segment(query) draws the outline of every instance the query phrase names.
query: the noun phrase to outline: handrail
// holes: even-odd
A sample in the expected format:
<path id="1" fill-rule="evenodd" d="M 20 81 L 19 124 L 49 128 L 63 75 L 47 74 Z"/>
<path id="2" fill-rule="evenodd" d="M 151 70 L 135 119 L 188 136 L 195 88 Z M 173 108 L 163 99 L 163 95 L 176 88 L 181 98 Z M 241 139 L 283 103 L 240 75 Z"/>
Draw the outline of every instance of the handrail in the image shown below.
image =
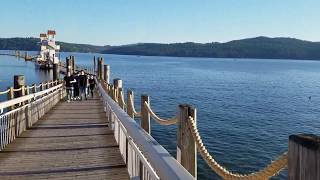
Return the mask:
<path id="1" fill-rule="evenodd" d="M 152 110 L 150 106 L 146 101 L 144 104 L 144 105 L 150 114 L 153 119 L 158 123 L 161 125 L 171 125 L 176 124 L 178 120 L 177 117 L 175 117 L 168 119 L 163 119 L 157 116 Z"/>
<path id="2" fill-rule="evenodd" d="M 4 111 L 2 110 L 6 108 L 25 101 L 33 99 L 50 92 L 55 90 L 58 89 L 64 85 L 60 84 L 58 85 L 45 90 L 38 92 L 23 96 L 22 96 L 18 98 L 12 99 L 4 102 L 0 102 L 0 114 Z"/>
<path id="3" fill-rule="evenodd" d="M 145 131 L 126 113 L 118 105 L 104 90 L 102 86 L 96 78 L 95 79 L 96 83 L 99 91 L 103 99 L 111 108 L 126 129 L 127 133 L 131 137 L 133 141 L 141 151 L 151 165 L 156 171 L 158 176 L 162 179 L 166 180 L 167 179 L 175 179 L 194 180 L 194 178 L 175 158 L 171 156 L 167 150 L 163 147 L 150 135 Z"/>
<path id="4" fill-rule="evenodd" d="M 36 98 L 32 101 L 28 101 L 28 103 L 24 104 L 18 103 L 22 106 L 17 107 L 2 114 L 2 112 L 0 113 L 1 127 L 1 132 L 0 151 L 2 150 L 9 144 L 17 137 L 19 137 L 22 132 L 31 127 L 57 103 L 64 97 L 64 91 L 62 84 L 52 88 L 36 93 L 16 98 L 22 101 L 31 97 L 32 98 L 40 96 L 42 98 Z M 14 101 L 10 100 L 0 104 L 2 108 L 10 105 L 10 103 Z M 0 109 L 2 111 L 4 110 Z"/>
<path id="5" fill-rule="evenodd" d="M 128 141 L 128 143 L 132 146 L 135 151 L 139 151 L 141 152 L 134 142 L 133 142 L 132 138 L 129 138 Z M 149 165 L 150 165 L 150 164 L 142 154 L 143 153 L 139 153 L 138 156 L 140 156 L 141 159 L 143 163 L 145 163 Z M 150 171 L 153 177 L 154 176 L 158 178 L 159 179 L 158 175 L 157 175 L 155 171 L 154 173 L 154 170 L 150 168 L 150 169 L 149 173 Z"/>

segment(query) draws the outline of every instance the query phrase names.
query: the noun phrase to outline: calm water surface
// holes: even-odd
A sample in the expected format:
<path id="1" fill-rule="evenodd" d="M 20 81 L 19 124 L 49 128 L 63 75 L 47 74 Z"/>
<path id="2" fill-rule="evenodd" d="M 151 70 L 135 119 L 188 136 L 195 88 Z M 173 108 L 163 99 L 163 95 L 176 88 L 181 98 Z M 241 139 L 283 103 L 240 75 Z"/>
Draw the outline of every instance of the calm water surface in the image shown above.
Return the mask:
<path id="1" fill-rule="evenodd" d="M 105 57 L 105 63 L 111 65 L 111 78 L 122 78 L 125 88 L 134 89 L 136 106 L 139 110 L 140 95 L 144 93 L 149 95 L 152 107 L 160 117 L 172 117 L 177 113 L 179 104 L 187 103 L 197 107 L 198 117 L 197 122 L 200 133 L 207 148 L 222 165 L 235 172 L 248 173 L 259 170 L 288 149 L 288 135 L 299 133 L 309 133 L 320 134 L 320 112 L 319 108 L 320 100 L 320 61 L 278 60 L 244 59 L 220 59 L 190 58 L 126 56 L 114 55 L 99 55 Z M 31 83 L 35 81 L 39 82 L 51 77 L 47 74 L 35 70 L 33 65 L 22 61 L 18 61 L 11 57 L 0 56 L 0 89 L 5 89 L 12 81 L 13 74 L 27 74 L 27 81 Z M 158 142 L 164 146 L 174 157 L 176 153 L 176 126 L 161 126 L 152 122 L 152 134 Z M 220 179 L 210 169 L 199 156 L 198 165 L 198 179 Z M 93 65 L 93 54 L 71 53 L 61 53 L 64 60 L 67 55 L 76 55 L 76 64 Z M 285 179 L 287 172 L 282 172 L 276 179 Z"/>
<path id="2" fill-rule="evenodd" d="M 51 73 L 47 71 L 41 71 L 35 68 L 35 67 L 34 63 L 30 62 L 25 62 L 24 59 L 20 59 L 10 56 L 4 56 L 0 55 L 0 91 L 3 91 L 9 89 L 7 88 L 13 86 L 13 80 L 14 75 L 25 75 L 26 86 L 27 85 L 32 85 L 33 83 L 37 83 L 37 84 L 43 81 L 47 81 L 52 79 L 52 73 Z M 2 95 L 0 97 L 0 101 L 2 101 L 6 99 L 6 97 Z M 0 53 L 10 52 L 11 51 L 6 51 L 0 50 Z M 33 54 L 37 52 L 31 52 L 28 54 Z"/>

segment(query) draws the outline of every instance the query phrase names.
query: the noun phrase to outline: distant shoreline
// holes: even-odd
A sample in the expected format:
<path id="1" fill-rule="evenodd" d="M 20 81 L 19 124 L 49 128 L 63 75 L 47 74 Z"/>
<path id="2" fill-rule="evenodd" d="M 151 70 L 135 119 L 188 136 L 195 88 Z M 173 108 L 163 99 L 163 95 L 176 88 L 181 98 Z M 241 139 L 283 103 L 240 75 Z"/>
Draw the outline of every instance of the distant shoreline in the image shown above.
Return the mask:
<path id="1" fill-rule="evenodd" d="M 125 56 L 130 56 L 147 57 L 155 57 L 172 58 L 190 58 L 209 59 L 218 59 L 235 60 L 271 60 L 288 61 L 292 60 L 293 61 L 314 61 L 319 62 L 320 60 L 320 59 L 287 59 L 269 58 L 225 58 L 207 57 L 190 57 L 192 56 L 187 57 L 171 56 L 161 56 L 143 55 L 139 55 L 121 54 L 114 54 L 108 53 L 108 54 L 89 52 L 72 52 L 62 51 L 62 53 L 70 53 L 89 54 L 96 55 L 94 54 L 107 55 Z M 8 50 L 0 49 L 0 51 L 15 51 L 13 50 Z M 0 54 L 0 56 L 6 56 L 8 55 Z M 30 52 L 38 52 L 36 51 L 27 51 Z M 26 51 L 24 50 L 18 50 L 21 51 Z"/>
<path id="2" fill-rule="evenodd" d="M 215 42 L 211 43 L 192 43 L 194 42 L 165 44 L 155 43 L 142 43 L 119 46 L 99 46 L 84 44 L 80 44 L 61 42 L 56 42 L 61 45 L 61 52 L 97 53 L 103 54 L 126 55 L 141 56 L 170 57 L 193 58 L 220 58 L 243 59 L 281 59 L 304 60 L 311 60 L 320 61 L 320 42 L 313 42 L 290 38 L 279 38 L 258 37 L 232 41 L 224 43 L 219 43 Z M 5 50 L 15 50 L 17 49 L 31 51 L 38 51 L 39 47 L 39 38 L 0 38 L 0 49 Z"/>

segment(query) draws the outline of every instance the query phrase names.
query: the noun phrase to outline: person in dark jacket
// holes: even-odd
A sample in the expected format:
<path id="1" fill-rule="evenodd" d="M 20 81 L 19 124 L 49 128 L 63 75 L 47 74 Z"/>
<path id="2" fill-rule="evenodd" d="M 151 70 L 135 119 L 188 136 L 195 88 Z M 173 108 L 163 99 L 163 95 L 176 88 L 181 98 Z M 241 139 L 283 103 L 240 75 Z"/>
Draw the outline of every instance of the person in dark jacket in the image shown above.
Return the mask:
<path id="1" fill-rule="evenodd" d="M 72 77 L 70 72 L 68 72 L 68 73 L 64 78 L 66 88 L 67 96 L 67 102 L 71 102 L 69 101 L 73 98 L 74 94 L 73 83 L 77 83 L 76 82 L 73 76 Z"/>
<path id="2" fill-rule="evenodd" d="M 74 93 L 74 100 L 76 100 L 80 99 L 79 94 L 80 94 L 79 85 L 79 74 L 77 74 L 79 73 L 75 74 L 74 78 L 76 81 L 77 82 L 73 83 Z"/>
<path id="3" fill-rule="evenodd" d="M 88 82 L 87 84 L 88 79 L 86 73 L 85 75 L 84 71 L 81 71 L 80 75 L 79 76 L 79 83 L 80 95 L 80 99 L 83 100 L 83 96 L 87 101 L 87 94 L 86 92 L 87 86 Z"/>
<path id="4" fill-rule="evenodd" d="M 95 81 L 93 76 L 91 76 L 89 80 L 89 86 L 92 99 L 93 97 L 93 93 L 95 86 Z"/>

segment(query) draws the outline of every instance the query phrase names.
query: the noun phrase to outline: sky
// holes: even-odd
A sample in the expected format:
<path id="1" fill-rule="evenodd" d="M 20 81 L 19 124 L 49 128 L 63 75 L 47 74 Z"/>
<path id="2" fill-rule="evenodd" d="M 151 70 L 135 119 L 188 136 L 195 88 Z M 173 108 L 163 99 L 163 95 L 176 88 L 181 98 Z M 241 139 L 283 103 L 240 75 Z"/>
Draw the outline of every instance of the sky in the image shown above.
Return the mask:
<path id="1" fill-rule="evenodd" d="M 38 0 L 0 0 L 0 37 L 4 38 L 11 37 L 38 37 L 40 32 L 44 32 L 48 29 L 53 29 L 57 31 L 56 39 L 60 41 L 101 45 L 119 45 L 146 42 L 163 43 L 186 42 L 197 42 L 201 43 L 212 42 L 226 42 L 232 40 L 261 36 L 276 37 L 290 37 L 313 41 L 320 41 L 320 0 L 314 0 L 54 0 L 50 1 Z"/>

